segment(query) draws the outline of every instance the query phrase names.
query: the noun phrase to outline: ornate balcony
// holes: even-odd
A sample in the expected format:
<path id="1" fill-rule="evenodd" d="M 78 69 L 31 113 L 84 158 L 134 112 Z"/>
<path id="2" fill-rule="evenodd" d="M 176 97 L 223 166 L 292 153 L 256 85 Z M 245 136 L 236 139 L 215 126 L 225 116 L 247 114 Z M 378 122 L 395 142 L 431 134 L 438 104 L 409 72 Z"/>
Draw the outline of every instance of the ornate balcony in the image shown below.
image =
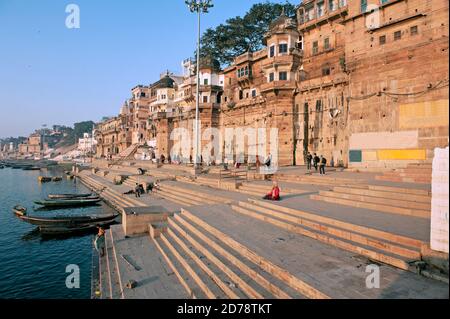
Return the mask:
<path id="1" fill-rule="evenodd" d="M 287 90 L 294 90 L 298 87 L 297 86 L 295 81 L 275 81 L 267 83 L 261 85 L 261 92 L 263 93 L 267 93 L 272 91 Z"/>

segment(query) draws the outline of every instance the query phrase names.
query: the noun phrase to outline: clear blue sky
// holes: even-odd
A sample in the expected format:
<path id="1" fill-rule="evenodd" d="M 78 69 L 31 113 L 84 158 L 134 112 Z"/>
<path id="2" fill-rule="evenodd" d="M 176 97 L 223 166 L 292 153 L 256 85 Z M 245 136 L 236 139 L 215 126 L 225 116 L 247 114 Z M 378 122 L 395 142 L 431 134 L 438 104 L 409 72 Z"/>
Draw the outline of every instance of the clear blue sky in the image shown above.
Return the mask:
<path id="1" fill-rule="evenodd" d="M 195 49 L 196 33 L 196 16 L 190 13 L 182 0 L 74 0 L 70 1 L 60 0 L 0 0 L 0 137 L 27 135 L 43 124 L 54 124 L 71 125 L 75 122 L 86 120 L 98 121 L 104 116 L 116 115 L 124 100 L 129 97 L 131 88 L 138 84 L 148 84 L 158 79 L 160 73 L 167 69 L 179 73 L 181 60 L 191 56 Z M 245 14 L 253 4 L 265 0 L 214 0 L 215 7 L 203 19 L 203 29 L 217 25 L 232 17 Z M 66 29 L 65 22 L 67 15 L 64 8 L 71 3 L 78 4 L 81 12 L 81 29 Z M 298 1 L 289 1 L 295 5 Z"/>

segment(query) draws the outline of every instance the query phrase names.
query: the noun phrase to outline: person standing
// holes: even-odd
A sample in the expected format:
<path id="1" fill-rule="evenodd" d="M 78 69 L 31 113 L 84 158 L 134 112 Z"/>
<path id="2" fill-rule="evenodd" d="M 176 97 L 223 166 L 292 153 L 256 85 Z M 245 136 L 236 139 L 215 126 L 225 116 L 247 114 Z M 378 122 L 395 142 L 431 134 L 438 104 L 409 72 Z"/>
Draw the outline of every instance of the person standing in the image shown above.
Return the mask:
<path id="1" fill-rule="evenodd" d="M 318 167 L 320 160 L 319 156 L 315 153 L 314 154 L 313 162 L 316 173 L 318 171 Z"/>
<path id="2" fill-rule="evenodd" d="M 313 157 L 311 153 L 309 151 L 306 157 L 307 166 L 307 170 L 310 171 L 312 167 L 312 163 Z"/>
<path id="3" fill-rule="evenodd" d="M 95 248 L 102 258 L 104 256 L 105 252 L 105 231 L 102 227 L 98 226 L 97 225 L 98 233 L 94 241 L 94 244 Z"/>
<path id="4" fill-rule="evenodd" d="M 135 190 L 134 190 L 136 198 L 139 198 L 140 196 L 141 189 L 140 188 L 139 184 L 136 183 Z"/>
<path id="5" fill-rule="evenodd" d="M 323 156 L 321 156 L 320 159 L 320 175 L 325 175 L 326 173 L 325 174 L 325 169 L 327 162 L 326 158 Z"/>
<path id="6" fill-rule="evenodd" d="M 266 159 L 264 163 L 264 164 L 268 169 L 271 166 L 272 162 L 272 157 L 271 153 L 269 153 L 267 158 Z"/>

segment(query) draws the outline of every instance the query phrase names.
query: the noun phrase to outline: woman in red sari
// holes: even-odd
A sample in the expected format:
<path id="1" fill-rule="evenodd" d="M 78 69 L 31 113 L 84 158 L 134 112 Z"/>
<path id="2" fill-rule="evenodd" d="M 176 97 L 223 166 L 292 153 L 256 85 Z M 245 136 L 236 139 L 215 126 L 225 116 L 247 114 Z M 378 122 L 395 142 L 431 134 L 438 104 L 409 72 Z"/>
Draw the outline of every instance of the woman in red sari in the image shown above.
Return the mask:
<path id="1" fill-rule="evenodd" d="M 280 189 L 278 186 L 277 182 L 274 182 L 273 185 L 272 190 L 263 198 L 266 200 L 278 201 L 281 199 L 280 194 Z"/>

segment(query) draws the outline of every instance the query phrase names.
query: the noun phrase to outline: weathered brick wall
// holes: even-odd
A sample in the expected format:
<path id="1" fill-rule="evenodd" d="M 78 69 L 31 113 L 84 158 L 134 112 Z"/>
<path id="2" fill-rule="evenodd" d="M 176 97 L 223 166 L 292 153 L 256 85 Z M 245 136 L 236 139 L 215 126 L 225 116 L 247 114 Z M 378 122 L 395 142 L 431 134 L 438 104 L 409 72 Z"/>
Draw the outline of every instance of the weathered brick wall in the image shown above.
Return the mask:
<path id="1" fill-rule="evenodd" d="M 365 167 L 401 167 L 413 162 L 431 161 L 435 148 L 448 146 L 448 86 L 438 86 L 448 79 L 448 1 L 442 0 L 424 1 L 414 0 L 412 1 L 395 1 L 380 10 L 380 27 L 372 30 L 367 29 L 366 22 L 370 17 L 360 16 L 354 19 L 350 16 L 346 22 L 346 56 L 350 87 L 350 141 L 361 139 L 367 133 L 373 133 L 364 147 L 349 144 L 349 151 L 362 152 L 362 161 L 352 162 L 350 166 Z M 400 38 L 395 41 L 394 32 L 400 32 Z M 406 135 L 418 137 L 413 141 L 409 138 L 402 138 Z M 385 37 L 386 44 L 380 43 L 380 37 Z M 390 135 L 395 142 L 385 139 Z M 436 86 L 436 89 L 428 90 L 429 86 Z M 424 92 L 421 94 L 410 94 L 416 92 Z"/>

